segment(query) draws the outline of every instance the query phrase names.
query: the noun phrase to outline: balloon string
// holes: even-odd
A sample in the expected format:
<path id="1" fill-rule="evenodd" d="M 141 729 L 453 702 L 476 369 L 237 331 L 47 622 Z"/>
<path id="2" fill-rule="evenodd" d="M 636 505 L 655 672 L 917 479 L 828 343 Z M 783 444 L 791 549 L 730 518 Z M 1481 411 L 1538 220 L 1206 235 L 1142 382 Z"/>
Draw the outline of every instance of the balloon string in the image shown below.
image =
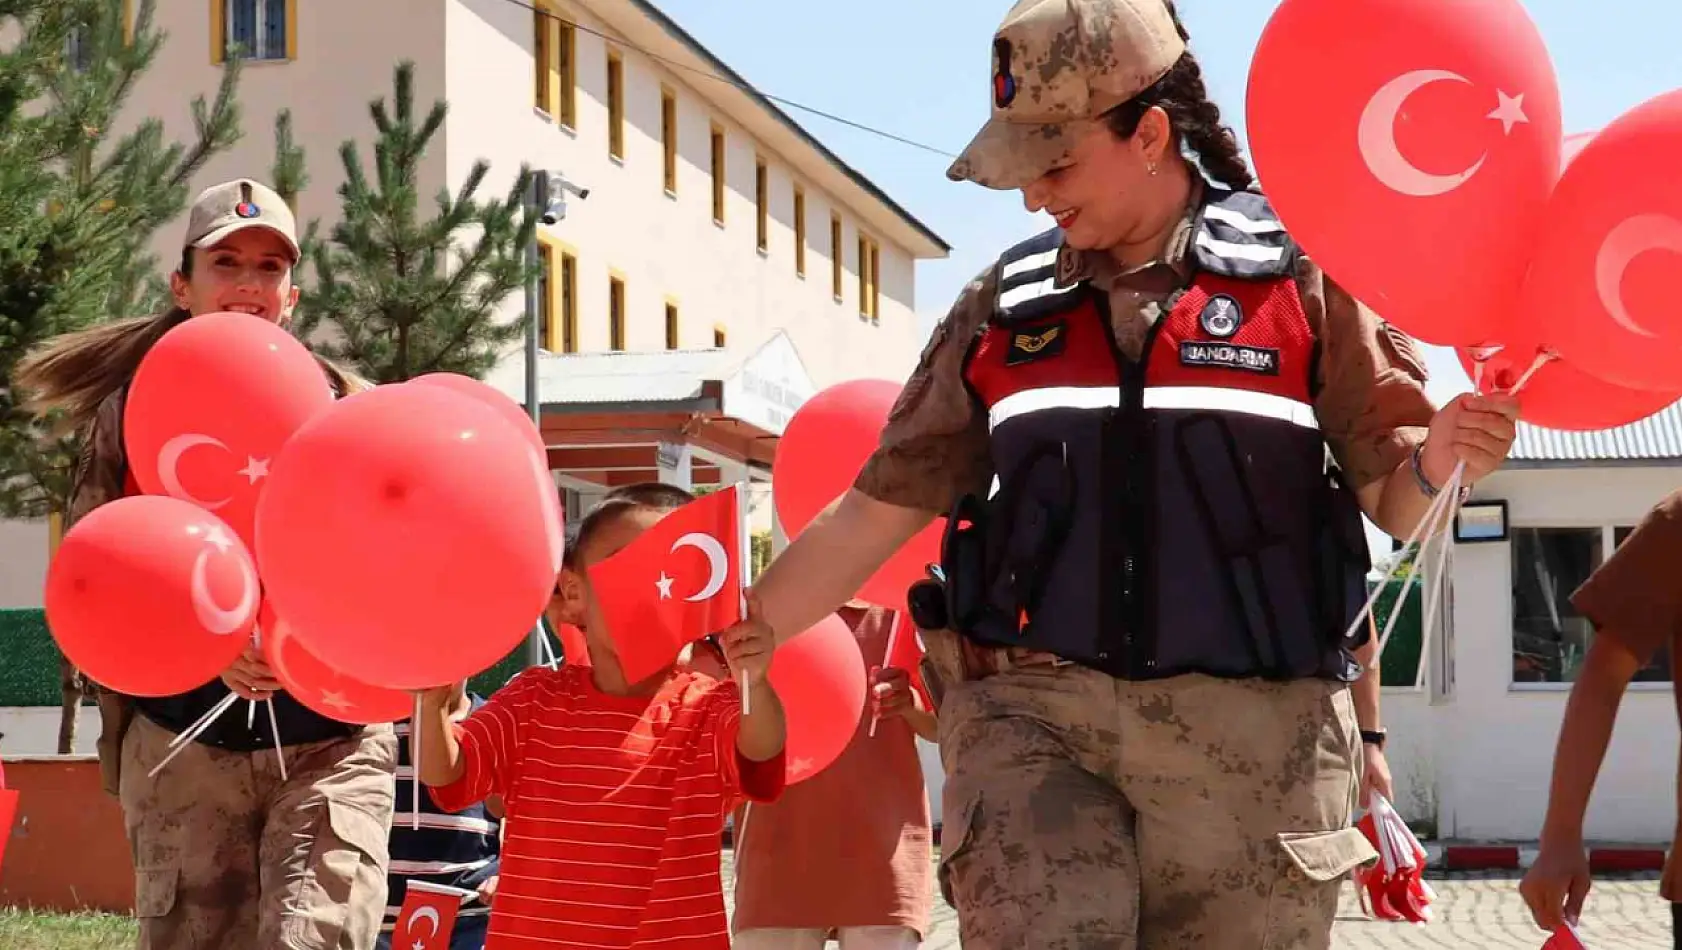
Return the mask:
<path id="1" fill-rule="evenodd" d="M 1446 530 L 1457 513 L 1461 485 L 1464 479 L 1464 462 L 1458 464 L 1443 493 L 1451 496 L 1456 500 L 1444 509 L 1442 539 L 1438 545 L 1436 558 L 1427 579 L 1428 589 L 1422 623 L 1421 643 L 1414 688 L 1423 690 L 1427 660 L 1435 627 L 1434 620 L 1442 592 L 1446 585 L 1448 554 L 1453 544 L 1453 536 Z M 1402 614 L 1399 608 L 1393 611 L 1393 617 Z"/>
<path id="2" fill-rule="evenodd" d="M 1516 395 L 1531 379 L 1540 369 L 1548 363 L 1558 358 L 1556 354 L 1550 351 L 1544 350 L 1539 352 L 1532 364 L 1519 378 L 1507 392 L 1511 395 Z"/>
<path id="3" fill-rule="evenodd" d="M 1370 593 L 1363 607 L 1351 621 L 1344 635 L 1344 641 L 1352 640 L 1361 624 L 1371 615 L 1377 599 L 1402 566 L 1408 553 L 1414 549 L 1429 526 L 1433 525 L 1448 497 L 1445 493 L 1439 493 L 1421 517 L 1400 549 L 1396 552 L 1394 561 L 1379 583 Z"/>
<path id="4" fill-rule="evenodd" d="M 1415 529 L 1425 528 L 1423 537 L 1418 540 L 1422 552 L 1429 540 L 1447 525 L 1448 517 L 1452 517 L 1452 506 L 1448 503 L 1457 493 L 1457 485 L 1463 468 L 1459 465 L 1449 479 L 1449 486 L 1440 492 Z M 1377 667 L 1382 657 L 1383 651 L 1403 612 L 1401 608 L 1420 576 L 1417 563 L 1406 579 L 1382 631 L 1374 656 L 1373 665 Z M 1374 603 L 1378 594 L 1386 588 L 1402 565 L 1409 548 L 1405 545 L 1402 554 L 1398 556 L 1395 563 L 1369 599 L 1369 603 Z"/>
<path id="5" fill-rule="evenodd" d="M 204 732 L 239 699 L 238 694 L 230 693 L 209 710 L 196 722 L 177 736 L 170 744 L 170 753 L 148 772 L 148 778 L 154 777 L 175 757 L 190 745 L 191 741 Z"/>
<path id="6" fill-rule="evenodd" d="M 272 698 L 265 701 L 276 753 L 280 776 L 282 781 L 287 781 L 288 775 L 284 754 L 278 728 L 277 716 L 273 699 Z"/>
<path id="7" fill-rule="evenodd" d="M 420 828 L 420 780 L 422 745 L 422 703 L 421 696 L 418 692 L 415 696 L 414 710 L 411 720 L 410 734 L 413 754 L 412 771 L 412 803 L 411 828 L 417 832 Z"/>
<path id="8" fill-rule="evenodd" d="M 246 726 L 248 730 L 254 729 L 257 705 L 257 702 L 253 700 L 247 700 L 247 722 Z"/>
<path id="9" fill-rule="evenodd" d="M 168 748 L 174 749 L 186 743 L 199 734 L 240 699 L 239 695 L 231 692 L 222 699 L 185 730 L 174 737 L 168 744 Z"/>

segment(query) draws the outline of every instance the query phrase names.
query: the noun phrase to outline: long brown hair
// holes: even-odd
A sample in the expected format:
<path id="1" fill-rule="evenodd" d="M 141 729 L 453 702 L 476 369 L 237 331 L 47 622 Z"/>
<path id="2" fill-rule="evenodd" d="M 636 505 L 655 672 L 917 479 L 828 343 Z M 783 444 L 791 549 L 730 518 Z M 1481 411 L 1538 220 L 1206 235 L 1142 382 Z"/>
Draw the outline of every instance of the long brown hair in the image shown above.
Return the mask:
<path id="1" fill-rule="evenodd" d="M 24 406 L 38 415 L 60 410 L 66 430 L 80 430 L 91 422 L 103 400 L 128 384 L 146 353 L 167 332 L 191 316 L 187 310 L 177 307 L 155 315 L 123 319 L 89 327 L 50 339 L 22 359 L 13 372 L 12 386 L 24 395 Z"/>

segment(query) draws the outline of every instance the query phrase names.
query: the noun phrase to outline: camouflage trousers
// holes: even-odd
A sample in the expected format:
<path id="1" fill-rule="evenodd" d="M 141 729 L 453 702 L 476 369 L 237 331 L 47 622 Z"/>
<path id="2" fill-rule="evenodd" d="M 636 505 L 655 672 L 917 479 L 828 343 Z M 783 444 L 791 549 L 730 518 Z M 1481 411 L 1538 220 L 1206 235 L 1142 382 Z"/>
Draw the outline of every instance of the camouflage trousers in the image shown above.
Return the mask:
<path id="1" fill-rule="evenodd" d="M 940 745 L 945 772 L 940 880 L 943 893 L 958 911 L 964 950 L 1076 950 L 1326 950 L 1344 876 L 1377 855 L 1351 823 L 1358 793 L 1359 735 L 1347 686 L 1321 681 L 1282 683 L 1222 680 L 1193 675 L 1152 682 L 1127 682 L 1074 665 L 1003 663 L 998 673 L 968 680 L 953 633 L 929 636 L 929 661 L 946 687 L 939 706 Z"/>
<path id="2" fill-rule="evenodd" d="M 152 779 L 146 773 L 167 755 L 172 733 L 137 715 L 123 738 L 120 792 L 136 873 L 136 915 L 140 928 L 139 950 L 371 950 L 378 935 L 386 900 L 389 829 L 394 805 L 397 741 L 390 726 L 372 727 L 349 739 L 285 747 L 288 777 L 282 780 L 274 750 L 237 754 L 192 742 Z"/>

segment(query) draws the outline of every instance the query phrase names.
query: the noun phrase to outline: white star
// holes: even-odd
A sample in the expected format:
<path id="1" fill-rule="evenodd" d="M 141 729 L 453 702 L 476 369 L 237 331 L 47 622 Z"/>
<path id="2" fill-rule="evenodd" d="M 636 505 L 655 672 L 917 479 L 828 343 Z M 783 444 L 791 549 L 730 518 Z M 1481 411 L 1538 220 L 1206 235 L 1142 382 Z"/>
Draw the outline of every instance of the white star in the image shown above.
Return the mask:
<path id="1" fill-rule="evenodd" d="M 662 571 L 659 578 L 656 583 L 660 599 L 664 600 L 673 598 L 672 589 L 675 579 L 668 576 Z"/>
<path id="2" fill-rule="evenodd" d="M 207 530 L 205 540 L 217 549 L 218 553 L 226 554 L 233 542 L 221 525 L 213 525 Z"/>
<path id="3" fill-rule="evenodd" d="M 321 702 L 324 704 L 341 711 L 352 708 L 353 704 L 341 693 L 335 691 L 323 690 L 321 694 Z"/>
<path id="4" fill-rule="evenodd" d="M 248 484 L 254 484 L 269 474 L 269 460 L 248 456 L 248 461 L 246 466 L 236 473 L 248 478 Z"/>
<path id="5" fill-rule="evenodd" d="M 793 758 L 789 763 L 789 774 L 797 776 L 806 776 L 812 772 L 813 761 L 807 757 Z"/>
<path id="6" fill-rule="evenodd" d="M 1498 107 L 1486 117 L 1502 121 L 1504 134 L 1510 135 L 1514 125 L 1530 121 L 1523 110 L 1523 92 L 1514 97 L 1498 90 Z"/>

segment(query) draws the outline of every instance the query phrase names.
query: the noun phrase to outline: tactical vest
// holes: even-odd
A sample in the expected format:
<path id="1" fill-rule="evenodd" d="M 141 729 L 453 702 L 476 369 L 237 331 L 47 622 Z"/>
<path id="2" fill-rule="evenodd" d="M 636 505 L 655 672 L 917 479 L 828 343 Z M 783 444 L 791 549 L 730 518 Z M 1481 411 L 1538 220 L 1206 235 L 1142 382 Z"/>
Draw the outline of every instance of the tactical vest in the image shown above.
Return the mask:
<path id="1" fill-rule="evenodd" d="M 1369 564 L 1359 507 L 1332 462 L 1313 409 L 1318 347 L 1294 279 L 1298 251 L 1261 194 L 1212 190 L 1196 224 L 1191 255 L 1195 276 L 1151 329 L 1139 363 L 1123 357 L 1113 340 L 1107 296 L 1084 283 L 1061 285 L 1054 275 L 1061 237 L 1055 229 L 1016 246 L 999 259 L 996 312 L 972 340 L 964 366 L 964 380 L 987 414 L 995 481 L 989 498 L 964 497 L 951 517 L 942 560 L 953 627 L 979 642 L 1040 650 L 1132 680 L 1198 673 L 1230 678 L 1351 679 L 1359 673 L 1342 635 L 1364 602 Z"/>

